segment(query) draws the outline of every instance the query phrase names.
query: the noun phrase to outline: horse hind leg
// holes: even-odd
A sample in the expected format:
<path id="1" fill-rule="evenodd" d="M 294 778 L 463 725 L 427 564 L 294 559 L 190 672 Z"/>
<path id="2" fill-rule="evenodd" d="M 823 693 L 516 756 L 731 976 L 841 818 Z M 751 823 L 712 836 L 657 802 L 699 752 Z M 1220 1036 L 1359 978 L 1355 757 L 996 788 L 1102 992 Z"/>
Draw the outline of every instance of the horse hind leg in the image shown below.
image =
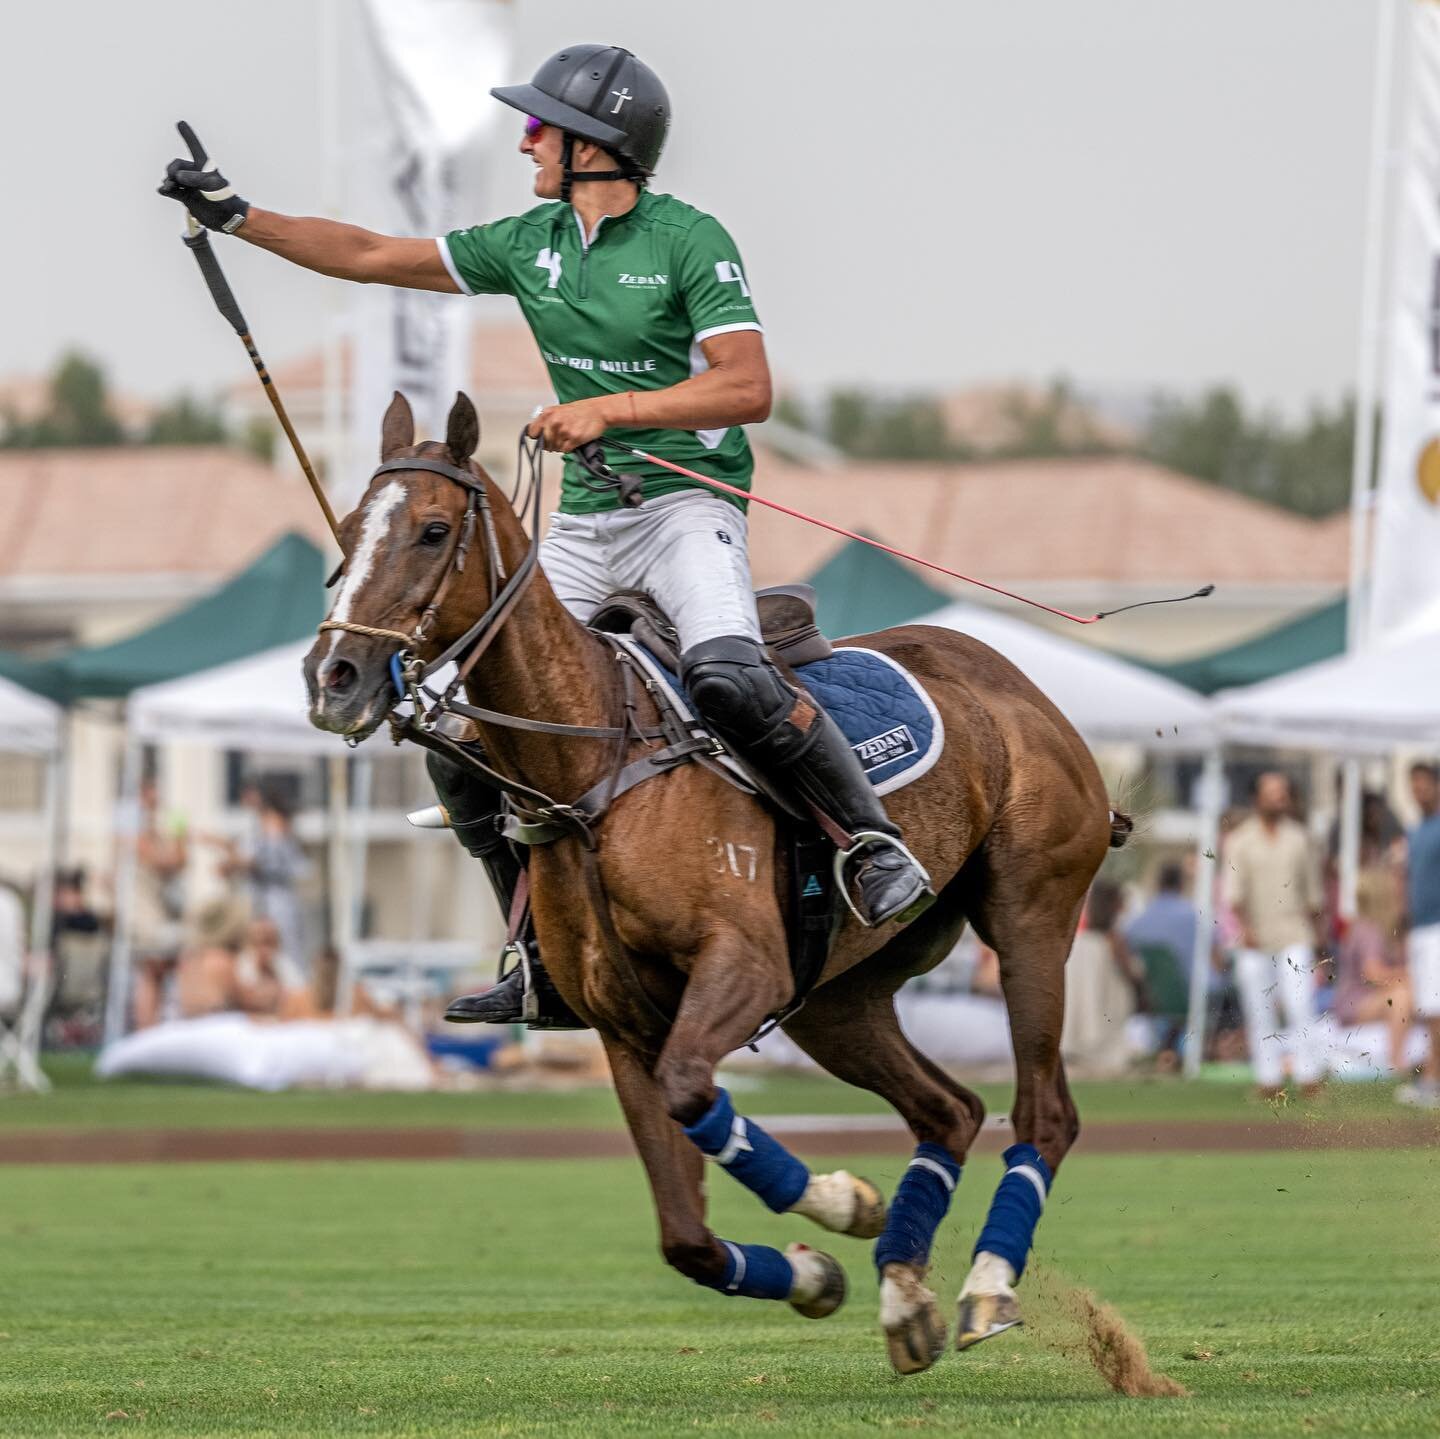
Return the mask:
<path id="1" fill-rule="evenodd" d="M 956 1347 L 963 1350 L 1023 1323 L 1015 1288 L 1024 1269 L 1056 1170 L 1079 1134 L 1079 1123 L 1059 1052 L 1064 1002 L 1064 968 L 1079 917 L 1079 905 L 1070 892 L 1061 892 L 1053 906 L 1031 902 L 1006 908 L 1006 915 L 1025 916 L 1012 926 L 1003 920 L 994 925 L 990 938 L 1000 957 L 1002 985 L 1010 1021 L 1016 1068 L 1016 1089 L 1012 1117 L 1015 1142 L 1004 1151 L 1005 1170 L 976 1243 L 972 1264 L 959 1298 Z"/>
<path id="2" fill-rule="evenodd" d="M 901 1181 L 874 1251 L 881 1291 L 880 1320 L 892 1366 L 903 1375 L 927 1370 L 944 1352 L 947 1328 L 926 1280 L 931 1244 L 949 1206 L 966 1155 L 984 1120 L 983 1102 L 915 1050 L 900 1029 L 893 1002 L 894 989 L 914 967 L 879 964 L 880 956 L 817 991 L 801 1012 L 785 1025 L 786 1032 L 828 1071 L 840 1079 L 882 1096 L 901 1114 L 919 1143 Z"/>

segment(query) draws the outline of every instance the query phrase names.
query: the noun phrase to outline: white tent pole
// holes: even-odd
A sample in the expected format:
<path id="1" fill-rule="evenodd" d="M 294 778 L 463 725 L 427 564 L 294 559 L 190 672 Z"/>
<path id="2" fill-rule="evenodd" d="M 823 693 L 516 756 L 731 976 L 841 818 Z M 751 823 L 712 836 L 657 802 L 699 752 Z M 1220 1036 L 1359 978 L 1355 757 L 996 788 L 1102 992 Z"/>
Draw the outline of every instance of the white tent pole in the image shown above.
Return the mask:
<path id="1" fill-rule="evenodd" d="M 405 1017 L 407 1026 L 418 1033 L 422 1027 L 423 1015 L 419 946 L 431 938 L 433 924 L 435 855 L 429 844 L 430 832 L 412 826 L 410 838 L 410 872 L 409 881 L 410 903 L 409 938 L 405 975 Z M 428 776 L 424 782 L 429 789 Z"/>
<path id="2" fill-rule="evenodd" d="M 1351 526 L 1346 648 L 1354 650 L 1362 646 L 1367 638 L 1370 576 L 1370 531 L 1374 494 L 1374 424 L 1384 328 L 1380 319 L 1387 236 L 1385 222 L 1387 199 L 1397 5 L 1409 0 L 1381 0 L 1377 14 L 1370 128 L 1370 156 L 1365 205 L 1357 367 L 1355 433 L 1352 451 Z"/>
<path id="3" fill-rule="evenodd" d="M 353 782 L 349 799 L 349 829 L 351 876 L 349 940 L 351 948 L 347 969 L 350 979 L 346 1012 L 353 1008 L 356 965 L 355 956 L 363 926 L 365 887 L 368 863 L 369 817 L 372 802 L 374 770 L 373 759 L 357 755 L 353 762 Z"/>
<path id="4" fill-rule="evenodd" d="M 1196 842 L 1193 897 L 1196 919 L 1188 998 L 1187 1034 L 1183 1068 L 1187 1078 L 1197 1078 L 1203 1059 L 1210 969 L 1215 933 L 1220 818 L 1224 799 L 1223 752 L 1217 745 L 1206 753 L 1198 785 L 1199 826 Z"/>
<path id="5" fill-rule="evenodd" d="M 140 740 L 127 728 L 122 762 L 120 793 L 116 804 L 114 829 L 116 850 L 113 930 L 103 1037 L 107 1044 L 119 1039 L 125 1033 L 129 1002 L 131 959 L 130 931 L 138 872 L 139 795 L 142 753 Z"/>
<path id="6" fill-rule="evenodd" d="M 1352 756 L 1342 762 L 1341 773 L 1342 779 L 1339 824 L 1338 885 L 1337 905 L 1340 918 L 1347 921 L 1354 919 L 1357 909 L 1363 793 L 1361 762 Z"/>
<path id="7" fill-rule="evenodd" d="M 62 743 L 46 758 L 42 815 L 42 833 L 32 898 L 28 964 L 28 988 L 19 1023 L 19 1044 L 25 1056 L 27 1072 L 21 1077 L 39 1092 L 47 1092 L 52 1085 L 40 1066 L 44 1015 L 54 977 L 53 937 L 55 869 L 58 863 L 65 756 Z"/>
<path id="8" fill-rule="evenodd" d="M 32 957 L 49 956 L 52 945 L 55 870 L 59 860 L 59 844 L 65 761 L 63 748 L 58 747 L 46 759 L 42 813 L 42 833 L 33 894 L 29 944 Z"/>
<path id="9" fill-rule="evenodd" d="M 337 953 L 339 962 L 334 1010 L 339 1016 L 350 1013 L 353 993 L 353 960 L 354 916 L 352 894 L 354 869 L 348 845 L 348 809 L 349 775 L 347 757 L 335 756 L 328 760 L 329 786 L 329 819 L 328 874 L 330 886 L 330 923 L 331 941 Z"/>
<path id="10" fill-rule="evenodd" d="M 1374 420 L 1384 336 L 1381 314 L 1385 251 L 1389 240 L 1385 225 L 1391 132 L 1396 10 L 1409 0 L 1381 0 L 1377 14 L 1370 128 L 1370 158 L 1364 220 L 1364 242 L 1357 364 L 1355 434 L 1352 455 L 1351 521 L 1346 650 L 1352 654 L 1364 648 L 1369 641 L 1371 576 L 1371 531 L 1375 494 Z M 1339 824 L 1338 907 L 1342 920 L 1354 918 L 1358 892 L 1361 804 L 1361 774 L 1358 760 L 1344 760 Z"/>

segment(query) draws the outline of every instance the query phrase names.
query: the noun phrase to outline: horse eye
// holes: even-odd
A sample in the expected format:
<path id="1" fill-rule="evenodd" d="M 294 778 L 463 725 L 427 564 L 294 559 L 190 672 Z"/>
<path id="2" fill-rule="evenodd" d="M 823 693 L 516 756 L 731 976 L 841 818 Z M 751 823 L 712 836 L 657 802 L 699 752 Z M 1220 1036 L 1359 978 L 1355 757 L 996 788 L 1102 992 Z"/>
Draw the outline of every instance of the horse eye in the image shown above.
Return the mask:
<path id="1" fill-rule="evenodd" d="M 427 545 L 439 545 L 450 533 L 450 526 L 443 522 L 434 522 L 425 526 L 420 537 L 420 543 Z"/>

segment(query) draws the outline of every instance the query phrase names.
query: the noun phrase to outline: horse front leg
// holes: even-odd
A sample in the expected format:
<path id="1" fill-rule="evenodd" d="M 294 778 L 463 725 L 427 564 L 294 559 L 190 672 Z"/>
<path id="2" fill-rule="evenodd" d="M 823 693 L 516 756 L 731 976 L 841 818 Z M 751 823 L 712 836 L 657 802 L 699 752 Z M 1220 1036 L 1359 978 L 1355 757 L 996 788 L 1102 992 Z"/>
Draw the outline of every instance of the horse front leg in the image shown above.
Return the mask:
<path id="1" fill-rule="evenodd" d="M 667 1263 L 696 1283 L 728 1295 L 784 1300 L 806 1317 L 821 1318 L 837 1310 L 845 1295 L 844 1273 L 831 1257 L 795 1244 L 783 1253 L 767 1246 L 742 1244 L 718 1238 L 706 1225 L 702 1181 L 703 1157 L 670 1118 L 660 1089 L 641 1055 L 618 1039 L 602 1034 L 619 1100 L 651 1186 L 659 1220 L 662 1253 Z"/>
<path id="2" fill-rule="evenodd" d="M 797 1211 L 840 1231 L 866 1235 L 877 1232 L 884 1219 L 883 1199 L 875 1189 L 846 1177 L 843 1195 L 831 1175 L 815 1181 L 806 1166 L 757 1125 L 734 1112 L 728 1093 L 714 1084 L 715 1069 L 720 1060 L 744 1043 L 793 993 L 778 911 L 769 925 L 735 926 L 713 932 L 692 962 L 679 1009 L 654 1070 L 666 1110 L 700 1154 L 717 1162 L 775 1212 Z M 845 1290 L 843 1269 L 832 1257 L 799 1244 L 786 1249 L 798 1290 L 788 1297 L 806 1317 L 824 1317 L 840 1306 Z M 748 1262 L 741 1254 L 736 1261 L 742 1273 Z"/>

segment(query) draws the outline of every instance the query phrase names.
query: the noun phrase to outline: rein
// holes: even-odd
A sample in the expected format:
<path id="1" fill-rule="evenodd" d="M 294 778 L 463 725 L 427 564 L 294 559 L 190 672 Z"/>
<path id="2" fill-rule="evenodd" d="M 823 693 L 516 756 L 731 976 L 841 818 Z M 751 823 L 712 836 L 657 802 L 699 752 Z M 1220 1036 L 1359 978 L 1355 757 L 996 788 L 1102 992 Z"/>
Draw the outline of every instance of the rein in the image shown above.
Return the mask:
<path id="1" fill-rule="evenodd" d="M 444 460 L 422 457 L 392 459 L 379 465 L 371 476 L 419 470 L 438 474 L 461 486 L 468 494 L 464 518 L 445 557 L 436 586 L 412 632 L 327 618 L 318 629 L 394 641 L 399 647 L 390 660 L 398 700 L 411 699 L 414 713 L 400 718 L 392 708 L 389 718 L 397 736 L 411 736 L 459 761 L 548 823 L 558 822 L 579 829 L 591 844 L 590 826 L 604 813 L 615 794 L 614 779 L 623 769 L 626 744 L 674 737 L 662 726 L 641 725 L 636 718 L 628 654 L 616 645 L 615 657 L 621 665 L 625 715 L 621 725 L 587 726 L 534 720 L 469 704 L 457 698 L 466 678 L 512 614 L 538 570 L 543 442 L 521 431 L 517 453 L 517 478 L 513 497 L 529 515 L 529 546 L 514 573 L 506 578 L 485 477 L 471 463 L 461 467 Z M 538 790 L 499 773 L 466 748 L 436 732 L 448 712 L 487 724 L 533 733 L 614 741 L 618 749 L 602 804 L 596 805 L 593 791 L 574 806 L 563 804 Z M 419 654 L 457 575 L 463 574 L 478 524 L 483 531 L 488 559 L 489 603 L 481 616 L 435 658 L 425 663 Z M 439 695 L 425 682 L 453 661 L 457 667 L 455 677 Z"/>

